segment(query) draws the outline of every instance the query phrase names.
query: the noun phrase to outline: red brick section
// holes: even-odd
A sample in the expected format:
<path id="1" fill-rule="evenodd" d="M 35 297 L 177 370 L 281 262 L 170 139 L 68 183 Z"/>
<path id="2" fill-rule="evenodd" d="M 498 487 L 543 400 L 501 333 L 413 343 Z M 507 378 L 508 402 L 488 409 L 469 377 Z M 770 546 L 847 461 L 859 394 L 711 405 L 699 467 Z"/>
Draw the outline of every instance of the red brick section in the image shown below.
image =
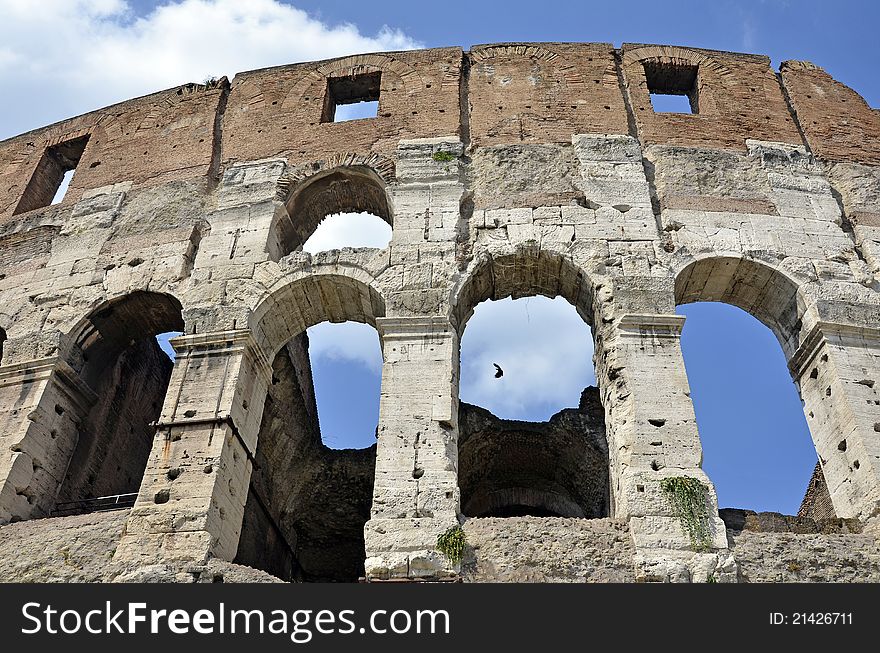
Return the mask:
<path id="1" fill-rule="evenodd" d="M 89 139 L 63 203 L 79 201 L 84 190 L 131 180 L 136 187 L 207 176 L 211 170 L 216 116 L 228 84 L 224 79 L 208 88 L 201 85 L 187 85 L 135 99 L 74 118 L 0 142 L 0 223 L 7 221 L 16 209 L 47 148 L 87 135 Z"/>
<path id="2" fill-rule="evenodd" d="M 486 146 L 519 143 L 570 143 L 573 134 L 582 133 L 627 134 L 628 130 L 627 114 L 619 82 L 612 44 L 507 43 L 475 46 L 468 55 L 470 65 L 468 96 L 471 141 L 476 146 Z"/>
<path id="3" fill-rule="evenodd" d="M 836 81 L 824 70 L 808 62 L 786 61 L 781 66 L 781 75 L 799 123 L 811 149 L 816 156 L 831 161 L 845 161 L 880 166 L 880 110 L 870 108 L 862 97 L 850 88 Z"/>
<path id="4" fill-rule="evenodd" d="M 237 75 L 230 91 L 225 78 L 216 84 L 183 86 L 111 106 L 0 142 L 0 224 L 44 201 L 58 176 L 50 167 L 34 176 L 48 148 L 88 136 L 88 141 L 63 204 L 80 200 L 84 190 L 131 180 L 136 187 L 173 181 L 210 178 L 221 163 L 285 156 L 292 164 L 357 155 L 392 158 L 400 139 L 463 135 L 479 146 L 519 143 L 568 143 L 574 133 L 630 133 L 624 91 L 628 95 L 638 135 L 644 143 L 744 150 L 746 138 L 802 144 L 780 83 L 767 57 L 669 46 L 627 44 L 618 53 L 608 44 L 511 43 L 478 46 L 465 56 L 460 47 L 360 55 L 331 60 L 266 69 Z M 880 164 L 880 117 L 857 94 L 810 64 L 788 62 L 781 75 L 813 152 L 827 159 Z M 644 65 L 653 66 L 697 66 L 698 115 L 655 114 L 651 107 Z M 379 116 L 341 123 L 323 122 L 329 80 L 353 77 L 353 82 L 336 82 L 336 87 L 354 87 L 381 74 Z M 462 88 L 462 71 L 469 70 L 466 88 Z M 28 183 L 34 191 L 22 205 Z M 468 109 L 462 126 L 462 97 Z"/>
<path id="5" fill-rule="evenodd" d="M 334 154 L 375 152 L 391 156 L 395 151 L 399 140 L 406 139 L 458 135 L 460 128 L 460 82 L 462 51 L 459 47 L 427 50 L 358 55 L 334 60 L 286 66 L 238 74 L 234 79 L 224 119 L 222 150 L 224 163 L 288 156 L 291 164 L 318 160 Z M 382 72 L 378 117 L 337 123 L 322 122 L 328 79 L 360 75 Z"/>
<path id="6" fill-rule="evenodd" d="M 777 77 L 771 69 L 769 57 L 660 45 L 624 44 L 622 51 L 622 68 L 640 138 L 643 144 L 660 144 L 740 150 L 746 150 L 746 139 L 802 144 L 802 140 L 786 102 Z M 646 61 L 649 65 L 672 66 L 690 65 L 698 68 L 698 79 L 699 114 L 654 114 L 644 69 Z"/>

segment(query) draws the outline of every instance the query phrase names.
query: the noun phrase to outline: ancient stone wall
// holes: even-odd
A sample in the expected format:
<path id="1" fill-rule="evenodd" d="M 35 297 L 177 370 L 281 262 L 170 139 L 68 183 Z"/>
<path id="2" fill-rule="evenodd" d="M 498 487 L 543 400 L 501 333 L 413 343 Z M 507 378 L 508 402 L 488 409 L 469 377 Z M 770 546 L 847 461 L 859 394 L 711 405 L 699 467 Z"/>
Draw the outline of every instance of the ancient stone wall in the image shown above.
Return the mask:
<path id="1" fill-rule="evenodd" d="M 608 458 L 602 411 L 597 388 L 590 387 L 583 392 L 579 408 L 560 411 L 547 422 L 537 423 L 498 419 L 487 410 L 461 402 L 459 410 L 459 485 L 461 492 L 461 511 L 466 517 L 544 516 L 596 518 L 608 516 L 609 507 Z"/>
<path id="2" fill-rule="evenodd" d="M 68 476 L 89 492 L 120 491 L 138 453 L 124 445 L 124 430 L 153 437 L 135 504 L 120 531 L 112 560 L 130 570 L 241 559 L 287 579 L 444 578 L 471 573 L 436 551 L 437 536 L 465 520 L 480 457 L 469 454 L 511 430 L 493 417 L 458 405 L 459 339 L 475 307 L 484 300 L 539 295 L 565 297 L 592 328 L 601 419 L 566 420 L 518 430 L 548 433 L 570 450 L 559 469 L 590 469 L 590 496 L 604 495 L 607 519 L 571 521 L 584 549 L 548 516 L 543 547 L 578 561 L 567 571 L 535 571 L 535 578 L 729 581 L 775 576 L 763 547 L 774 537 L 728 537 L 712 483 L 701 468 L 702 451 L 680 347 L 680 303 L 721 300 L 750 312 L 776 334 L 801 395 L 833 513 L 865 526 L 859 544 L 872 537 L 880 511 L 880 293 L 880 113 L 813 64 L 786 61 L 777 74 L 763 56 L 647 44 L 514 43 L 362 55 L 272 68 L 156 93 L 0 141 L 0 523 L 33 520 L 54 512 Z M 376 448 L 357 452 L 331 452 L 321 446 L 303 332 L 315 323 L 361 321 L 378 329 L 384 358 Z M 521 578 L 525 518 L 464 521 L 477 553 L 475 578 Z M 394 227 L 389 247 L 304 253 L 301 246 L 327 214 L 371 210 Z M 669 477 L 694 477 L 705 489 L 709 541 L 696 550 L 661 487 Z M 151 374 L 158 353 L 139 345 L 164 332 L 179 332 L 170 379 Z M 692 113 L 656 113 L 649 98 L 656 93 L 688 96 Z M 376 117 L 336 122 L 340 105 L 377 99 Z M 100 433 L 89 415 L 124 405 L 115 427 Z M 71 169 L 73 182 L 61 202 L 52 205 L 54 190 Z M 817 540 L 784 538 L 788 546 L 825 546 Z M 519 557 L 497 547 L 506 536 Z"/>

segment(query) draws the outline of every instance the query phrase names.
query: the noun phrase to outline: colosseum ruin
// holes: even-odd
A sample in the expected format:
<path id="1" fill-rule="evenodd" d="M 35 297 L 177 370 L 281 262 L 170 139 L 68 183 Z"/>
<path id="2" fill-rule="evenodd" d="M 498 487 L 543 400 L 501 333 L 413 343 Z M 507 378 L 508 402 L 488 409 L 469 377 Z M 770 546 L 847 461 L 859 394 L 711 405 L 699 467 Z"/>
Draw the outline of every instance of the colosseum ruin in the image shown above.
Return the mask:
<path id="1" fill-rule="evenodd" d="M 880 203 L 880 112 L 812 62 L 785 61 L 777 73 L 766 56 L 647 44 L 508 43 L 359 55 L 252 71 L 141 97 L 0 141 L 0 580 L 101 581 L 331 580 L 743 582 L 778 581 L 880 581 Z M 675 306 L 699 301 L 721 301 L 746 310 L 775 333 L 799 391 L 819 462 L 798 517 L 718 508 L 713 482 L 702 470 L 701 444 L 680 345 L 683 320 Z M 538 295 L 565 298 L 593 330 L 597 387 L 585 390 L 580 403 L 543 423 L 511 422 L 459 401 L 459 339 L 474 309 L 485 300 Z M 379 426 L 373 448 L 335 451 L 321 443 L 305 330 L 326 322 L 356 321 L 376 327 L 383 353 Z M 393 226 L 390 246 L 305 253 L 301 247 L 327 215 L 368 211 Z M 698 538 L 669 493 L 674 482 L 704 491 Z M 461 561 L 438 549 L 438 537 L 461 526 L 469 544 Z M 336 122 L 337 106 L 378 100 L 376 117 Z M 690 113 L 655 113 L 651 94 L 687 96 Z M 160 352 L 155 336 L 173 331 L 174 362 Z M 62 202 L 52 203 L 63 177 L 75 173 Z"/>

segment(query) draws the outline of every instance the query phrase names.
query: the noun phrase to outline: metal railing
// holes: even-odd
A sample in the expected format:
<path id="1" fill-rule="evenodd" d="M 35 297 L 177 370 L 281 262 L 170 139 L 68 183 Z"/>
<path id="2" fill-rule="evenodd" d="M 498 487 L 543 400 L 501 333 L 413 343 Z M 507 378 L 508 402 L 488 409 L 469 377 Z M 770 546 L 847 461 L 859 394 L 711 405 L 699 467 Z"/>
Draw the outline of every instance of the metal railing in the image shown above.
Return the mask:
<path id="1" fill-rule="evenodd" d="M 129 493 L 93 498 L 62 502 L 58 503 L 50 516 L 65 516 L 117 510 L 130 508 L 134 505 L 138 492 Z"/>

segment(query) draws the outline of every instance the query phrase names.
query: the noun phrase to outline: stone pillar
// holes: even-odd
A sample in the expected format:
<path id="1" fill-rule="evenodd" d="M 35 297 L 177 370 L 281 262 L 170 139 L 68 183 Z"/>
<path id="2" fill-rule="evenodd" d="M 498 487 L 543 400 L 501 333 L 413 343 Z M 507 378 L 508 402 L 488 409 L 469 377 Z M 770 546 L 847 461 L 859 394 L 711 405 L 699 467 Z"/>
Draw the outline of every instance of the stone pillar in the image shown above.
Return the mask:
<path id="1" fill-rule="evenodd" d="M 714 486 L 701 469 L 702 451 L 680 345 L 680 336 L 685 317 L 673 314 L 654 313 L 626 313 L 602 329 L 596 348 L 597 372 L 606 417 L 611 473 L 613 516 L 628 521 L 636 549 L 637 576 L 642 580 L 679 582 L 735 579 L 735 565 L 727 550 L 726 530 L 718 515 Z M 696 551 L 661 486 L 663 479 L 671 477 L 693 477 L 705 485 L 711 542 L 707 551 Z"/>
<path id="2" fill-rule="evenodd" d="M 375 482 L 371 518 L 365 526 L 367 578 L 436 578 L 454 574 L 457 570 L 435 549 L 437 537 L 449 528 L 458 524 L 460 498 L 457 479 L 458 334 L 446 317 L 379 318 L 376 322 L 382 341 L 384 361 L 381 393 Z"/>
<path id="3" fill-rule="evenodd" d="M 232 560 L 236 554 L 264 402 L 272 369 L 246 329 L 177 337 L 171 341 L 177 356 L 143 480 L 115 558 L 146 564 L 178 559 L 200 562 L 212 557 Z"/>
<path id="4" fill-rule="evenodd" d="M 800 389 L 806 415 L 837 517 L 867 520 L 880 515 L 880 328 L 819 321 L 812 328 L 789 362 L 790 370 Z"/>
<path id="5" fill-rule="evenodd" d="M 96 399 L 93 392 L 63 359 L 52 357 L 38 360 L 26 361 L 0 367 L 0 524 L 46 516 L 54 509 L 56 498 L 78 440 L 78 428 Z"/>

